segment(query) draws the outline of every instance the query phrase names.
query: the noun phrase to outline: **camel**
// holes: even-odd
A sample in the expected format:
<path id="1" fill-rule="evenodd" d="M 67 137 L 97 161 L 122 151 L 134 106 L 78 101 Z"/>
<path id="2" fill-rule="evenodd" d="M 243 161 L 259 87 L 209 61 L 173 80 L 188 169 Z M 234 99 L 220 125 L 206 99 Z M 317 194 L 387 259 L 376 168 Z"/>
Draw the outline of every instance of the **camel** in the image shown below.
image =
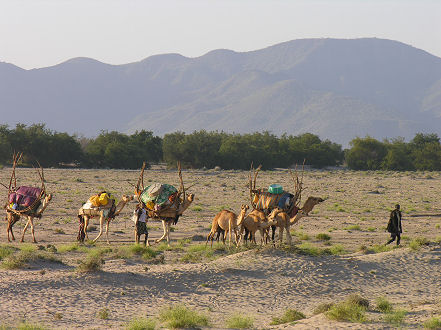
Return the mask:
<path id="1" fill-rule="evenodd" d="M 223 239 L 224 245 L 228 232 L 229 234 L 229 246 L 231 246 L 231 232 L 234 231 L 235 236 L 235 240 L 236 246 L 238 243 L 238 234 L 237 229 L 241 224 L 250 206 L 243 204 L 240 211 L 239 216 L 228 210 L 222 210 L 214 217 L 211 230 L 207 237 L 206 246 L 208 243 L 209 239 L 211 239 L 211 246 L 212 248 L 214 236 L 217 232 L 219 236 L 220 231 L 224 232 Z"/>
<path id="2" fill-rule="evenodd" d="M 261 244 L 263 244 L 267 235 L 267 231 L 269 227 L 276 223 L 272 219 L 270 222 L 263 212 L 255 209 L 251 212 L 245 218 L 242 222 L 239 236 L 240 236 L 238 245 L 242 239 L 242 235 L 244 231 L 246 232 L 244 237 L 245 243 L 247 240 L 248 232 L 249 234 L 250 241 L 253 241 L 256 245 L 255 233 L 259 230 L 261 234 Z M 270 215 L 274 212 L 274 210 Z"/>
<path id="3" fill-rule="evenodd" d="M 307 216 L 314 206 L 324 201 L 322 198 L 316 197 L 308 197 L 303 206 L 292 218 L 285 212 L 279 208 L 275 208 L 272 212 L 268 217 L 268 220 L 275 222 L 275 227 L 279 227 L 279 243 L 282 243 L 283 237 L 283 231 L 286 230 L 287 242 L 290 246 L 292 242 L 292 238 L 290 232 L 290 226 L 298 222 L 299 219 L 305 216 Z M 273 233 L 273 242 L 274 240 L 274 231 Z"/>
<path id="4" fill-rule="evenodd" d="M 35 237 L 33 219 L 36 218 L 41 218 L 43 213 L 47 207 L 52 198 L 52 195 L 46 193 L 44 174 L 42 166 L 37 162 L 40 168 L 36 170 L 40 178 L 41 184 L 40 188 L 25 186 L 17 187 L 17 180 L 15 171 L 17 165 L 21 160 L 23 156 L 23 153 L 14 153 L 13 155 L 12 172 L 9 184 L 8 191 L 8 202 L 4 207 L 6 211 L 7 229 L 8 241 L 11 242 L 9 234 L 10 232 L 13 240 L 15 240 L 12 228 L 15 223 L 22 217 L 27 217 L 28 220 L 23 230 L 21 241 L 23 243 L 25 233 L 29 225 L 31 226 L 31 230 L 33 242 L 37 243 Z"/>
<path id="5" fill-rule="evenodd" d="M 103 207 L 87 209 L 80 208 L 78 213 L 78 217 L 80 222 L 80 231 L 78 236 L 78 240 L 83 241 L 86 237 L 88 240 L 87 229 L 90 218 L 99 217 L 100 221 L 100 231 L 97 237 L 93 240 L 93 244 L 99 239 L 103 232 L 103 228 L 104 220 L 106 220 L 106 235 L 107 243 L 110 244 L 108 236 L 108 232 L 110 220 L 114 218 L 119 215 L 129 201 L 130 202 L 134 198 L 133 196 L 123 195 L 120 201 L 116 206 L 113 213 L 111 208 L 107 207 Z"/>
<path id="6" fill-rule="evenodd" d="M 146 163 L 143 163 L 138 181 L 135 187 L 135 194 L 138 198 L 139 204 L 145 207 L 149 218 L 158 219 L 162 221 L 163 228 L 164 232 L 161 238 L 158 239 L 154 242 L 159 243 L 166 238 L 168 246 L 170 242 L 170 228 L 172 224 L 176 224 L 178 222 L 179 218 L 191 204 L 196 196 L 193 194 L 186 195 L 186 190 L 183 182 L 180 161 L 177 165 L 178 169 L 178 174 L 180 181 L 180 187 L 178 191 L 169 196 L 169 203 L 162 206 L 165 207 L 158 210 L 147 209 L 141 198 L 146 189 L 144 186 L 143 180 Z"/>
<path id="7" fill-rule="evenodd" d="M 32 237 L 34 243 L 37 243 L 34 232 L 34 228 L 33 219 L 36 218 L 40 219 L 44 211 L 47 207 L 52 198 L 52 194 L 47 194 L 44 198 L 40 206 L 34 211 L 30 211 L 23 213 L 17 213 L 5 207 L 7 214 L 6 213 L 7 227 L 8 241 L 11 242 L 9 234 L 11 232 L 12 240 L 16 240 L 13 233 L 13 225 L 22 217 L 27 217 L 27 222 L 23 230 L 22 236 L 20 242 L 24 242 L 25 232 L 30 224 Z"/>
<path id="8" fill-rule="evenodd" d="M 178 209 L 174 210 L 175 209 L 169 209 L 162 212 L 158 215 L 152 212 L 148 212 L 150 217 L 160 219 L 162 222 L 164 232 L 161 238 L 158 239 L 154 242 L 158 243 L 165 239 L 167 240 L 167 244 L 171 243 L 170 242 L 170 228 L 172 224 L 176 224 L 179 218 L 189 206 L 190 206 L 194 199 L 195 194 L 188 194 L 184 201 L 179 205 Z"/>

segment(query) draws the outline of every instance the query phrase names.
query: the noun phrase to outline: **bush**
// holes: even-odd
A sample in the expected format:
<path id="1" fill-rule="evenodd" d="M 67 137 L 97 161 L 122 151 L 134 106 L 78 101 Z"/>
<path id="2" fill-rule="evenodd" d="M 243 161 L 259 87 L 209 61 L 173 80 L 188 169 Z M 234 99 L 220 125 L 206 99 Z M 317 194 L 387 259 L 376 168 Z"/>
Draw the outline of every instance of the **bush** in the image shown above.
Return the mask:
<path id="1" fill-rule="evenodd" d="M 392 312 L 393 308 L 391 303 L 385 298 L 384 297 L 380 297 L 376 299 L 377 310 L 383 313 L 388 313 Z"/>
<path id="2" fill-rule="evenodd" d="M 325 233 L 320 233 L 316 235 L 316 237 L 318 240 L 329 241 L 331 239 L 330 235 L 329 235 Z"/>
<path id="3" fill-rule="evenodd" d="M 226 320 L 226 324 L 225 322 L 226 327 L 236 329 L 248 329 L 253 328 L 254 322 L 253 318 L 251 317 L 245 316 L 241 314 L 237 313 L 236 313 Z"/>
<path id="4" fill-rule="evenodd" d="M 93 254 L 88 256 L 87 256 L 85 260 L 81 261 L 77 268 L 78 273 L 79 272 L 94 272 L 98 271 L 102 269 L 102 265 L 105 263 L 103 257 L 97 254 Z"/>
<path id="5" fill-rule="evenodd" d="M 321 303 L 313 310 L 313 314 L 315 315 L 327 312 L 334 304 L 335 303 Z"/>
<path id="6" fill-rule="evenodd" d="M 357 295 L 352 295 L 344 301 L 334 305 L 326 312 L 326 316 L 331 319 L 339 321 L 347 321 L 359 323 L 362 323 L 366 321 L 366 309 L 368 308 L 369 302 L 365 299 Z"/>
<path id="7" fill-rule="evenodd" d="M 155 320 L 148 318 L 150 319 L 142 318 L 135 318 L 128 323 L 126 327 L 127 330 L 153 330 L 156 328 L 156 324 Z"/>
<path id="8" fill-rule="evenodd" d="M 30 251 L 26 249 L 13 254 L 10 254 L 4 259 L 1 265 L 3 268 L 10 269 L 18 269 L 23 267 L 31 261 L 40 260 L 44 260 L 59 263 L 63 263 L 52 254 L 42 251 Z"/>
<path id="9" fill-rule="evenodd" d="M 407 313 L 407 311 L 403 310 L 398 310 L 394 311 L 389 312 L 391 313 L 386 313 L 385 316 L 385 321 L 394 325 L 397 326 L 403 323 L 404 321 L 404 319 Z"/>
<path id="10" fill-rule="evenodd" d="M 441 329 L 441 319 L 439 318 L 433 317 L 433 318 L 426 320 L 423 324 L 424 328 L 429 329 Z"/>
<path id="11" fill-rule="evenodd" d="M 175 305 L 169 307 L 163 308 L 160 313 L 159 318 L 162 322 L 166 322 L 167 326 L 171 328 L 194 328 L 200 326 L 209 326 L 209 321 L 208 317 L 190 309 L 182 305 Z"/>
<path id="12" fill-rule="evenodd" d="M 100 310 L 98 313 L 99 318 L 103 320 L 107 320 L 109 318 L 110 312 L 108 308 L 103 308 L 105 309 Z"/>
<path id="13" fill-rule="evenodd" d="M 413 250 L 415 251 L 420 249 L 423 245 L 426 245 L 430 242 L 425 238 L 415 238 L 409 243 L 409 247 Z"/>
<path id="14" fill-rule="evenodd" d="M 272 322 L 269 324 L 273 325 L 284 324 L 284 323 L 293 322 L 305 318 L 305 316 L 304 314 L 293 309 L 290 309 L 286 310 L 283 316 L 279 318 L 280 317 L 273 317 Z"/>

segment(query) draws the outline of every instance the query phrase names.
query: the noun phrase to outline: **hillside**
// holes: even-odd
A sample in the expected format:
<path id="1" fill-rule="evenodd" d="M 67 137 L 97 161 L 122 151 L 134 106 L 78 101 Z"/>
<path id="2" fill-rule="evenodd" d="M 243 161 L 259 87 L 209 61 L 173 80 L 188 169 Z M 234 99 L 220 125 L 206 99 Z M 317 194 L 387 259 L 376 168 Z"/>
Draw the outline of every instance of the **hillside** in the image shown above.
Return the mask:
<path id="1" fill-rule="evenodd" d="M 6 124 L 43 122 L 51 129 L 93 136 L 103 129 L 127 132 L 142 129 L 152 130 L 157 135 L 179 130 L 189 132 L 200 129 L 217 130 L 240 133 L 268 130 L 276 134 L 312 132 L 336 142 L 346 144 L 354 137 L 368 134 L 378 138 L 402 136 L 410 139 L 417 132 L 434 132 L 441 135 L 441 59 L 423 51 L 395 41 L 371 38 L 350 40 L 330 39 L 306 39 L 287 42 L 256 51 L 239 53 L 228 50 L 215 50 L 194 59 L 175 54 L 156 55 L 139 62 L 122 65 L 110 65 L 86 58 L 76 58 L 48 68 L 24 70 L 7 63 L 0 63 L 0 112 Z"/>

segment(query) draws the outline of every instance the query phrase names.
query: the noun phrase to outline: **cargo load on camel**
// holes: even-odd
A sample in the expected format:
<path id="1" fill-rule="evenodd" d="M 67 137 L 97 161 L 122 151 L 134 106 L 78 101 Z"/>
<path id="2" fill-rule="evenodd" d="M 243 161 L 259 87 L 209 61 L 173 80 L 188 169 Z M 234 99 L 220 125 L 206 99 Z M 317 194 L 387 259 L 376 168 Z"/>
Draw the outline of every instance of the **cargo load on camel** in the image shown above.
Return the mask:
<path id="1" fill-rule="evenodd" d="M 174 186 L 167 184 L 158 183 L 154 183 L 154 184 L 147 186 L 142 192 L 140 196 L 141 200 L 144 204 L 147 209 L 153 211 L 158 212 L 167 207 L 173 204 L 178 194 L 178 190 Z"/>
<path id="2" fill-rule="evenodd" d="M 292 177 L 294 182 L 294 193 L 286 192 L 280 184 L 273 184 L 268 187 L 268 189 L 260 188 L 262 189 L 256 189 L 256 182 L 258 174 L 262 166 L 259 166 L 256 170 L 251 166 L 249 177 L 250 196 L 252 207 L 257 210 L 261 211 L 268 215 L 273 209 L 277 207 L 292 216 L 298 212 L 301 199 L 301 194 L 303 187 L 303 170 L 301 179 L 298 178 L 297 171 L 295 175 L 290 171 Z"/>

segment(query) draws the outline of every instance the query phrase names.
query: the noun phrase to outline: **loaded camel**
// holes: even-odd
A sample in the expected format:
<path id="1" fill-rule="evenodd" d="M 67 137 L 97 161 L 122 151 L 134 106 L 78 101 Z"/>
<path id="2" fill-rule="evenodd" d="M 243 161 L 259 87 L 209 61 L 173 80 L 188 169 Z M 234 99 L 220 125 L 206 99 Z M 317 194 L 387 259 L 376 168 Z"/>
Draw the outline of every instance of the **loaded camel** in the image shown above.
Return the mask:
<path id="1" fill-rule="evenodd" d="M 16 188 L 17 185 L 15 172 L 16 166 L 21 159 L 23 155 L 22 153 L 18 154 L 14 153 L 13 160 L 12 173 L 8 189 L 8 202 L 4 207 L 6 211 L 7 231 L 8 241 L 11 242 L 9 232 L 13 241 L 15 238 L 13 232 L 13 225 L 22 217 L 26 217 L 27 221 L 22 234 L 20 242 L 23 242 L 25 233 L 29 225 L 31 226 L 31 232 L 34 243 L 37 243 L 35 236 L 33 219 L 36 218 L 40 219 L 52 198 L 52 194 L 47 194 L 45 189 L 43 168 L 40 165 L 40 170 L 37 169 L 41 182 L 41 188 L 26 187 L 24 186 Z"/>
<path id="2" fill-rule="evenodd" d="M 316 197 L 308 197 L 302 208 L 292 217 L 289 216 L 288 213 L 277 207 L 276 207 L 268 217 L 268 220 L 276 224 L 274 226 L 279 228 L 279 243 L 282 243 L 283 237 L 283 231 L 286 230 L 287 242 L 290 246 L 292 242 L 292 238 L 290 232 L 290 226 L 298 222 L 299 219 L 305 216 L 307 216 L 314 206 L 324 201 L 322 198 Z"/>
<path id="3" fill-rule="evenodd" d="M 88 209 L 83 208 L 84 204 L 78 211 L 78 215 L 80 226 L 78 237 L 79 241 L 83 242 L 86 237 L 88 240 L 87 229 L 90 218 L 99 217 L 100 225 L 100 231 L 96 238 L 92 241 L 95 243 L 99 239 L 103 232 L 103 224 L 106 219 L 106 239 L 108 244 L 110 244 L 108 236 L 109 224 L 111 220 L 118 216 L 127 204 L 129 202 L 133 200 L 133 196 L 123 195 L 119 203 L 115 206 L 114 201 L 107 207 L 96 207 Z"/>
<path id="4" fill-rule="evenodd" d="M 271 213 L 271 217 L 268 217 L 268 221 L 273 222 L 272 229 L 272 241 L 275 242 L 275 235 L 276 227 L 279 227 L 279 241 L 282 242 L 283 236 L 283 232 L 286 228 L 288 244 L 291 244 L 292 238 L 289 230 L 291 225 L 297 222 L 303 216 L 311 211 L 314 206 L 323 201 L 323 199 L 316 197 L 309 197 L 300 210 L 300 208 L 303 186 L 304 161 L 302 169 L 301 179 L 297 173 L 297 165 L 295 170 L 295 174 L 289 169 L 294 185 L 294 194 L 286 192 L 282 194 L 271 193 L 263 189 L 256 189 L 256 180 L 261 167 L 260 165 L 256 170 L 251 166 L 249 177 L 250 197 L 252 205 L 255 210 L 249 214 L 253 214 L 256 210 L 256 215 L 260 215 L 261 221 L 264 215 Z"/>
<path id="5" fill-rule="evenodd" d="M 172 224 L 175 225 L 178 221 L 180 217 L 188 208 L 194 200 L 195 194 L 186 194 L 186 190 L 183 182 L 180 161 L 177 165 L 178 169 L 178 174 L 180 181 L 180 187 L 178 191 L 169 198 L 173 199 L 163 208 L 157 211 L 146 208 L 145 203 L 141 200 L 141 196 L 146 193 L 149 187 L 145 188 L 143 178 L 146 164 L 144 162 L 141 171 L 135 190 L 135 194 L 139 200 L 139 205 L 145 208 L 149 218 L 161 220 L 164 232 L 161 238 L 158 239 L 154 242 L 159 243 L 166 238 L 168 246 L 170 242 L 170 228 Z"/>
<path id="6" fill-rule="evenodd" d="M 231 246 L 231 232 L 234 231 L 235 236 L 235 240 L 236 246 L 238 243 L 238 233 L 237 229 L 242 223 L 244 219 L 249 206 L 243 204 L 240 211 L 239 216 L 228 210 L 222 210 L 214 217 L 211 230 L 207 237 L 206 246 L 211 238 L 211 247 L 213 244 L 214 235 L 217 233 L 224 232 L 223 237 L 222 236 L 224 245 L 228 232 L 229 234 L 229 246 Z"/>

